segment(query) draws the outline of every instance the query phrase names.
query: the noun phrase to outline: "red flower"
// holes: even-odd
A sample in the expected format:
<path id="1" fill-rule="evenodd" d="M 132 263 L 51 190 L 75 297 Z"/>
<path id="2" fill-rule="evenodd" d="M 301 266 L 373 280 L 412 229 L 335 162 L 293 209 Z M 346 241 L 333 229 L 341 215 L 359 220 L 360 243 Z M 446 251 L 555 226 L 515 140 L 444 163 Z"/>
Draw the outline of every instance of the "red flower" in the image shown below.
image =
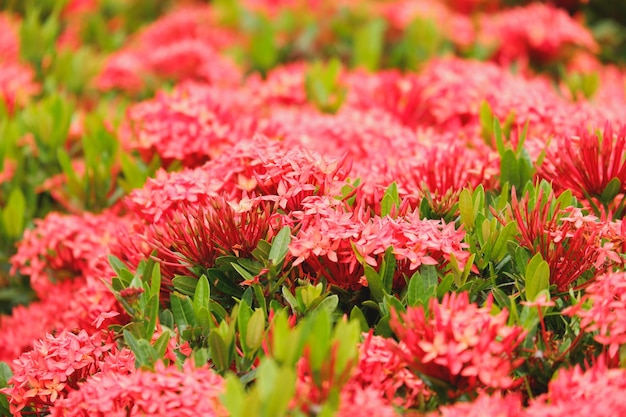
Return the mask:
<path id="1" fill-rule="evenodd" d="M 106 356 L 118 353 L 114 343 L 106 339 L 102 332 L 97 332 L 90 336 L 85 330 L 76 333 L 65 331 L 56 336 L 49 335 L 35 342 L 32 350 L 21 355 L 13 364 L 13 375 L 8 382 L 8 387 L 0 391 L 7 395 L 13 415 L 20 417 L 25 407 L 32 407 L 36 413 L 46 412 L 55 402 L 66 396 L 70 392 L 79 388 L 79 383 L 95 373 L 100 372 L 106 361 Z M 129 363 L 127 354 L 124 360 L 115 359 L 119 367 L 118 372 L 127 373 L 134 370 L 134 361 Z"/>
<path id="2" fill-rule="evenodd" d="M 540 253 L 550 267 L 550 283 L 556 286 L 558 291 L 565 291 L 587 272 L 592 273 L 582 285 L 590 283 L 596 275 L 605 271 L 614 263 L 621 263 L 619 256 L 611 250 L 612 245 L 611 240 L 616 240 L 614 233 L 594 216 L 584 215 L 580 209 L 574 207 L 560 208 L 554 204 L 555 197 L 552 191 L 546 198 L 541 188 L 535 201 L 529 203 L 530 197 L 527 193 L 520 202 L 513 191 L 509 216 L 515 220 L 520 233 L 517 238 L 521 246 L 530 250 L 531 254 Z M 505 224 L 505 219 L 499 219 Z"/>
<path id="3" fill-rule="evenodd" d="M 223 198 L 215 198 L 205 205 L 186 204 L 182 206 L 178 210 L 163 218 L 159 223 L 149 226 L 144 237 L 151 249 L 157 249 L 156 258 L 160 261 L 163 274 L 163 291 L 169 291 L 169 285 L 175 274 L 190 274 L 188 268 L 192 266 L 213 267 L 217 257 L 231 255 L 244 258 L 249 257 L 261 239 L 270 240 L 281 225 L 281 218 L 272 203 L 259 199 L 250 200 L 237 205 L 228 202 Z"/>
<path id="4" fill-rule="evenodd" d="M 609 357 L 614 358 L 621 346 L 626 344 L 626 273 L 620 272 L 618 273 L 608 273 L 599 277 L 586 288 L 586 292 L 580 303 L 567 309 L 564 314 L 577 316 L 581 318 L 580 327 L 587 332 L 598 332 L 593 338 L 599 343 L 608 346 Z"/>
<path id="5" fill-rule="evenodd" d="M 394 349 L 390 348 L 389 341 L 381 336 L 375 336 L 370 333 L 365 335 L 365 339 L 359 349 L 359 361 L 343 391 L 355 391 L 367 389 L 377 393 L 375 397 L 379 403 L 388 405 L 392 404 L 407 409 L 429 399 L 432 394 L 422 379 L 415 375 Z M 407 350 L 406 346 L 399 344 L 400 349 Z"/>
<path id="6" fill-rule="evenodd" d="M 137 371 L 132 373 L 104 372 L 89 378 L 77 390 L 73 391 L 65 398 L 56 402 L 50 411 L 52 417 L 124 417 L 128 416 L 181 417 L 203 416 L 210 417 L 227 417 L 227 412 L 221 403 L 220 398 L 224 390 L 224 379 L 206 367 L 194 368 L 188 360 L 181 371 L 174 366 L 166 367 L 160 362 L 156 364 L 155 372 L 145 371 Z"/>
<path id="7" fill-rule="evenodd" d="M 601 200 L 604 204 L 608 204 L 612 201 L 603 201 L 603 194 L 612 179 L 618 179 L 616 193 L 609 197 L 614 198 L 618 193 L 622 194 L 626 192 L 626 124 L 615 132 L 608 122 L 604 131 L 591 133 L 584 128 L 580 128 L 576 136 L 559 136 L 555 145 L 548 152 L 546 158 L 539 171 L 539 175 L 553 183 L 555 189 L 560 191 L 569 189 L 579 199 L 590 201 L 596 199 Z"/>
<path id="8" fill-rule="evenodd" d="M 102 273 L 110 271 L 105 253 L 107 247 L 126 220 L 117 216 L 111 212 L 107 211 L 97 215 L 86 213 L 79 215 L 64 215 L 57 213 L 51 213 L 45 219 L 35 220 L 35 228 L 31 230 L 26 230 L 18 246 L 17 252 L 11 259 L 12 269 L 30 277 L 31 285 L 41 299 L 49 297 L 51 287 L 65 280 L 83 280 L 88 276 L 96 276 L 100 279 Z"/>
<path id="9" fill-rule="evenodd" d="M 504 396 L 497 392 L 491 396 L 484 393 L 479 393 L 478 397 L 472 402 L 460 402 L 453 405 L 441 407 L 438 412 L 428 413 L 428 417 L 527 417 L 526 413 L 522 406 L 522 401 L 520 395 L 515 394 L 511 394 Z"/>
<path id="10" fill-rule="evenodd" d="M 559 417 L 569 415 L 592 415 L 602 417 L 606 417 L 626 415 L 626 404 L 623 400 L 623 395 L 626 388 L 626 371 L 622 369 L 609 369 L 602 358 L 586 371 L 577 366 L 571 369 L 563 369 L 559 371 L 555 379 L 550 382 L 547 393 L 533 400 L 526 410 L 527 417 Z"/>
<path id="11" fill-rule="evenodd" d="M 363 267 L 354 252 L 355 248 L 367 264 L 374 267 L 378 266 L 388 248 L 392 246 L 397 262 L 397 267 L 394 282 L 397 289 L 405 284 L 404 276 L 409 276 L 423 264 L 432 265 L 448 262 L 452 253 L 462 265 L 469 255 L 465 250 L 466 246 L 463 242 L 464 232 L 455 229 L 453 224 L 446 225 L 443 221 L 421 220 L 418 213 L 410 214 L 394 219 L 388 217 L 370 216 L 369 212 L 358 206 L 354 209 L 346 207 L 335 199 L 314 197 L 303 201 L 304 211 L 291 213 L 300 222 L 300 229 L 290 244 L 290 252 L 296 258 L 294 265 L 303 264 L 302 272 L 316 280 L 324 279 L 328 282 L 339 287 L 350 290 L 359 289 L 365 284 Z"/>
<path id="12" fill-rule="evenodd" d="M 597 46 L 590 31 L 582 25 L 574 20 L 563 10 L 550 5 L 538 3 L 533 3 L 526 6 L 513 8 L 494 14 L 484 15 L 481 25 L 480 39 L 487 44 L 497 43 L 495 60 L 503 65 L 507 65 L 516 60 L 521 60 L 523 64 L 529 59 L 535 59 L 543 63 L 566 57 L 570 47 L 577 47 L 595 51 Z"/>
<path id="13" fill-rule="evenodd" d="M 517 383 L 511 376 L 512 371 L 522 363 L 523 359 L 517 358 L 516 350 L 525 337 L 525 331 L 519 326 L 507 326 L 508 311 L 504 310 L 494 316 L 491 312 L 491 299 L 489 298 L 485 306 L 479 308 L 476 304 L 470 303 L 467 293 L 445 295 L 441 304 L 435 299 L 431 299 L 427 310 L 423 307 L 409 307 L 405 313 L 393 314 L 390 325 L 403 347 L 395 344 L 399 356 L 416 372 L 439 384 L 444 383 L 452 396 L 475 392 L 479 388 L 504 389 L 514 387 Z"/>

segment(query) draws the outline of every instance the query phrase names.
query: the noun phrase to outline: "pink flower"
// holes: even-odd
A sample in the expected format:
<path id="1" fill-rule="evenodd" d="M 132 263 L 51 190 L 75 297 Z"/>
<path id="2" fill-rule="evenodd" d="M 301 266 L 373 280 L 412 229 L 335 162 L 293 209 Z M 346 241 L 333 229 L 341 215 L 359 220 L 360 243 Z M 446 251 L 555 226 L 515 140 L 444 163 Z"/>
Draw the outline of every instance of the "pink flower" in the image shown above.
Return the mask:
<path id="1" fill-rule="evenodd" d="M 529 203 L 530 195 L 525 195 L 520 202 L 513 192 L 509 216 L 516 221 L 520 233 L 517 238 L 520 244 L 534 253 L 540 253 L 550 268 L 550 283 L 556 285 L 558 291 L 565 291 L 587 271 L 591 271 L 594 275 L 579 285 L 586 285 L 592 281 L 594 276 L 607 270 L 614 263 L 621 263 L 621 259 L 606 246 L 606 241 L 610 242 L 618 240 L 613 231 L 594 216 L 584 215 L 580 209 L 573 207 L 562 208 L 552 207 L 555 197 L 552 192 L 546 198 L 541 189 L 535 203 Z M 504 224 L 507 220 L 500 218 Z"/>
<path id="2" fill-rule="evenodd" d="M 608 347 L 608 353 L 611 358 L 616 357 L 620 346 L 626 344 L 626 272 L 614 272 L 599 276 L 586 288 L 586 292 L 579 304 L 567 309 L 564 314 L 581 317 L 580 327 L 585 331 L 595 333 L 594 339 L 599 343 Z"/>
<path id="3" fill-rule="evenodd" d="M 83 330 L 75 333 L 65 330 L 56 336 L 48 334 L 45 339 L 41 339 L 35 342 L 32 350 L 23 354 L 13 362 L 13 375 L 8 382 L 8 387 L 0 391 L 7 395 L 12 412 L 15 416 L 20 417 L 25 407 L 30 407 L 39 413 L 46 411 L 56 402 L 72 391 L 78 389 L 80 383 L 86 378 L 99 372 L 105 365 L 107 355 L 117 354 L 117 350 L 114 344 L 101 332 L 97 332 L 92 335 Z M 125 373 L 131 372 L 134 368 L 127 359 L 115 361 L 118 365 L 118 371 Z M 123 358 L 131 358 L 126 354 Z"/>
<path id="4" fill-rule="evenodd" d="M 137 371 L 133 373 L 105 372 L 89 377 L 78 389 L 73 391 L 63 399 L 56 402 L 50 411 L 52 417 L 124 417 L 128 416 L 183 417 L 201 416 L 212 417 L 226 417 L 227 413 L 219 400 L 224 388 L 224 381 L 219 375 L 206 367 L 194 368 L 188 360 L 181 371 L 174 366 L 166 367 L 160 361 L 155 368 L 155 372 L 145 371 Z"/>
<path id="5" fill-rule="evenodd" d="M 569 136 L 559 135 L 557 139 L 557 144 L 548 151 L 546 159 L 539 172 L 540 176 L 553 183 L 555 190 L 561 191 L 569 189 L 580 200 L 599 200 L 611 180 L 618 179 L 617 194 L 626 193 L 626 125 L 615 131 L 608 122 L 603 131 L 591 133 L 585 128 L 581 127 L 576 135 Z M 604 201 L 605 205 L 611 201 Z"/>
<path id="6" fill-rule="evenodd" d="M 555 378 L 550 382 L 547 393 L 531 401 L 525 415 L 529 417 L 558 417 L 568 415 L 592 415 L 600 417 L 608 417 L 626 414 L 626 405 L 623 400 L 623 394 L 626 387 L 626 371 L 622 369 L 609 369 L 601 358 L 595 364 L 585 371 L 577 366 L 571 369 L 563 369 L 559 371 Z"/>
<path id="7" fill-rule="evenodd" d="M 353 373 L 344 390 L 367 389 L 372 393 L 377 392 L 374 398 L 379 398 L 378 401 L 384 404 L 392 404 L 407 409 L 429 399 L 432 394 L 424 382 L 409 368 L 407 364 L 397 352 L 397 350 L 391 347 L 388 339 L 368 333 L 359 348 L 359 361 Z M 400 343 L 398 347 L 406 352 L 407 347 Z"/>
<path id="8" fill-rule="evenodd" d="M 391 327 L 402 345 L 395 344 L 398 354 L 415 372 L 445 384 L 453 397 L 472 392 L 479 388 L 498 389 L 506 389 L 514 387 L 518 382 L 512 378 L 511 373 L 524 361 L 517 358 L 516 350 L 525 337 L 525 331 L 519 326 L 507 326 L 508 311 L 504 310 L 496 315 L 491 314 L 491 298 L 482 308 L 470 302 L 467 293 L 445 295 L 440 305 L 436 299 L 432 298 L 427 311 L 422 307 L 409 307 L 405 313 L 394 314 L 390 322 Z"/>
<path id="9" fill-rule="evenodd" d="M 31 230 L 26 230 L 18 246 L 17 252 L 11 259 L 12 269 L 30 277 L 32 287 L 40 298 L 44 299 L 49 296 L 51 287 L 63 281 L 83 280 L 88 276 L 96 276 L 100 278 L 103 272 L 109 273 L 109 268 L 105 253 L 106 249 L 115 236 L 119 229 L 123 227 L 125 221 L 109 210 L 97 215 L 89 213 L 78 215 L 64 215 L 57 213 L 51 213 L 45 219 L 35 220 L 35 228 Z"/>
<path id="10" fill-rule="evenodd" d="M 453 405 L 441 407 L 438 412 L 429 413 L 427 417 L 484 417 L 488 416 L 493 417 L 526 417 L 525 411 L 523 410 L 521 397 L 516 394 L 511 394 L 504 396 L 498 392 L 491 396 L 484 393 L 479 393 L 478 397 L 472 402 L 460 402 Z"/>
<path id="11" fill-rule="evenodd" d="M 543 63 L 567 57 L 567 53 L 571 47 L 581 48 L 592 51 L 596 50 L 597 46 L 590 31 L 579 23 L 574 20 L 563 10 L 550 5 L 538 3 L 533 3 L 526 6 L 513 8 L 494 14 L 484 15 L 481 24 L 481 31 L 479 38 L 486 44 L 497 44 L 495 60 L 504 66 L 518 60 L 525 64 L 531 58 Z"/>

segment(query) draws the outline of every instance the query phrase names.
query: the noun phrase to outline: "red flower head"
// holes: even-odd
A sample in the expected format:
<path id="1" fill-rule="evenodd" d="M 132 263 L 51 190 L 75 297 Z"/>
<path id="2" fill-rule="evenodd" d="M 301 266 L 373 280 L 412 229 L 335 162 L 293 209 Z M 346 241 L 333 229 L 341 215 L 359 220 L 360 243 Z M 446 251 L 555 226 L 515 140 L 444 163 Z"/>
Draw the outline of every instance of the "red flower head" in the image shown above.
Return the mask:
<path id="1" fill-rule="evenodd" d="M 228 415 L 220 400 L 224 390 L 224 379 L 206 367 L 194 368 L 188 360 L 180 371 L 176 366 L 165 367 L 160 361 L 156 366 L 155 372 L 139 370 L 133 373 L 105 372 L 88 378 L 77 390 L 73 391 L 65 398 L 56 402 L 54 407 L 50 410 L 52 417 L 110 417 L 125 416 L 136 417 L 149 415 L 155 417 L 189 417 L 193 416 L 214 417 L 224 417 Z"/>
<path id="2" fill-rule="evenodd" d="M 43 339 L 36 341 L 32 350 L 21 355 L 13 364 L 13 375 L 8 382 L 9 387 L 1 390 L 8 398 L 13 415 L 21 417 L 25 407 L 32 407 L 36 413 L 42 413 L 46 411 L 57 401 L 66 396 L 70 392 L 79 388 L 79 384 L 90 376 L 100 372 L 105 365 L 107 356 L 118 354 L 114 343 L 105 339 L 104 334 L 100 332 L 90 335 L 86 331 L 82 330 L 77 333 L 65 331 L 56 336 L 48 335 Z M 127 373 L 134 371 L 134 357 L 123 354 L 124 360 L 114 359 L 118 366 L 116 372 Z"/>
<path id="3" fill-rule="evenodd" d="M 482 308 L 470 302 L 467 293 L 445 295 L 441 305 L 435 298 L 431 299 L 428 309 L 421 307 L 409 307 L 406 313 L 394 314 L 390 322 L 390 326 L 404 347 L 402 348 L 395 344 L 398 353 L 414 371 L 438 384 L 445 384 L 452 396 L 475 392 L 479 388 L 496 390 L 514 387 L 517 383 L 511 376 L 512 371 L 522 363 L 523 359 L 517 359 L 516 350 L 525 337 L 525 331 L 519 326 L 507 326 L 508 311 L 504 310 L 496 315 L 491 314 L 491 298 Z"/>
<path id="4" fill-rule="evenodd" d="M 599 201 L 608 206 L 617 195 L 626 193 L 626 124 L 615 132 L 608 122 L 603 132 L 598 131 L 591 133 L 583 128 L 579 128 L 578 134 L 574 136 L 559 136 L 554 146 L 548 152 L 546 158 L 539 171 L 540 176 L 552 182 L 555 189 L 559 191 L 570 190 L 579 199 L 586 201 L 590 204 Z M 604 192 L 611 181 L 617 181 L 615 191 L 607 196 Z"/>
<path id="5" fill-rule="evenodd" d="M 559 371 L 555 379 L 550 382 L 547 393 L 533 400 L 526 410 L 527 417 L 558 417 L 568 415 L 592 415 L 602 417 L 608 417 L 626 415 L 626 404 L 623 400 L 623 395 L 626 388 L 626 371 L 622 369 L 608 369 L 602 357 L 595 364 L 585 371 L 577 366 L 571 369 L 563 369 Z"/>
<path id="6" fill-rule="evenodd" d="M 143 30 L 128 47 L 124 48 L 110 56 L 96 82 L 99 88 L 106 90 L 116 88 L 132 92 L 140 91 L 145 86 L 145 80 L 152 78 L 165 78 L 177 81 L 194 80 L 215 85 L 234 85 L 239 83 L 242 77 L 241 70 L 227 58 L 220 55 L 219 51 L 233 43 L 236 37 L 232 32 L 216 27 L 214 13 L 210 7 L 195 7 L 180 9 L 161 18 Z"/>
<path id="7" fill-rule="evenodd" d="M 453 405 L 441 407 L 438 412 L 434 412 L 426 416 L 430 417 L 524 417 L 528 417 L 522 407 L 522 401 L 520 396 L 515 394 L 511 394 L 504 396 L 497 392 L 491 396 L 481 392 L 473 402 L 460 402 Z"/>
<path id="8" fill-rule="evenodd" d="M 579 23 L 574 20 L 563 10 L 550 5 L 538 3 L 533 3 L 526 6 L 508 9 L 496 14 L 485 15 L 481 23 L 482 30 L 479 37 L 485 43 L 490 44 L 497 43 L 495 60 L 501 64 L 506 65 L 518 60 L 525 64 L 530 58 L 544 63 L 569 57 L 571 50 L 575 47 L 595 51 L 597 46 L 590 31 Z"/>
<path id="9" fill-rule="evenodd" d="M 584 215 L 581 209 L 574 207 L 560 208 L 554 203 L 555 199 L 553 192 L 545 196 L 542 188 L 533 202 L 528 193 L 520 202 L 513 191 L 509 217 L 516 221 L 520 233 L 517 238 L 521 246 L 529 249 L 532 254 L 539 252 L 550 267 L 550 283 L 556 286 L 558 291 L 565 291 L 586 273 L 591 273 L 581 285 L 588 285 L 595 276 L 607 270 L 613 264 L 623 262 L 613 250 L 614 242 L 618 241 L 613 230 L 594 216 Z M 504 224 L 507 220 L 500 219 Z"/>
<path id="10" fill-rule="evenodd" d="M 51 287 L 65 280 L 82 280 L 89 276 L 103 277 L 110 271 L 105 253 L 108 246 L 125 220 L 108 211 L 97 215 L 87 213 L 80 215 L 63 215 L 56 213 L 51 213 L 44 219 L 35 221 L 35 228 L 31 230 L 26 230 L 21 241 L 18 245 L 17 253 L 11 258 L 12 269 L 30 277 L 32 287 L 40 298 L 44 299 L 49 296 Z"/>
<path id="11" fill-rule="evenodd" d="M 138 150 L 148 163 L 155 153 L 160 156 L 166 168 L 175 161 L 181 161 L 184 167 L 196 167 L 211 159 L 215 158 L 238 142 L 252 137 L 257 130 L 257 118 L 254 108 L 249 105 L 250 98 L 246 93 L 191 83 L 179 85 L 171 94 L 159 93 L 156 98 L 133 105 L 127 110 L 127 122 L 122 131 L 122 139 L 126 148 Z"/>
<path id="12" fill-rule="evenodd" d="M 626 272 L 608 273 L 599 277 L 586 288 L 586 292 L 580 303 L 566 310 L 564 314 L 577 316 L 581 318 L 580 327 L 587 332 L 597 332 L 593 339 L 609 348 L 608 353 L 610 358 L 615 358 L 620 347 L 626 344 Z"/>

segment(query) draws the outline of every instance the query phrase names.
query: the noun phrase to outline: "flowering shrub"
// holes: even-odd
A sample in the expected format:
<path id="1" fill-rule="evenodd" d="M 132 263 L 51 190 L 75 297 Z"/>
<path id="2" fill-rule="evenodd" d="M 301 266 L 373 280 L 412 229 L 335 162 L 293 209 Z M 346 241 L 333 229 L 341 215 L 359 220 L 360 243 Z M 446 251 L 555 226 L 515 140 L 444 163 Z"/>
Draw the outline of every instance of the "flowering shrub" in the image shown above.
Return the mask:
<path id="1" fill-rule="evenodd" d="M 102 0 L 0 2 L 0 314 L 0 416 L 217 416 L 222 417 L 347 416 L 509 416 L 622 415 L 626 360 L 625 295 L 626 213 L 625 123 L 626 101 L 625 10 L 620 2 L 481 0 L 298 1 Z"/>

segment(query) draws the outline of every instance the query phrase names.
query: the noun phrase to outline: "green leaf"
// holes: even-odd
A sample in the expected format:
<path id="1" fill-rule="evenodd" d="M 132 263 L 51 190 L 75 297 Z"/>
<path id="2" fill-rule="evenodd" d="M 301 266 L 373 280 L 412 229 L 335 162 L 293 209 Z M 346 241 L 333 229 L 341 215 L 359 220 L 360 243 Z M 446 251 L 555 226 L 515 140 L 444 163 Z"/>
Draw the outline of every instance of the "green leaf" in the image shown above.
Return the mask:
<path id="1" fill-rule="evenodd" d="M 603 191 L 600 197 L 601 202 L 606 205 L 610 204 L 619 193 L 621 188 L 621 182 L 619 178 L 613 177 L 609 182 Z"/>
<path id="2" fill-rule="evenodd" d="M 317 312 L 318 311 L 325 310 L 331 315 L 335 312 L 339 303 L 339 299 L 337 295 L 333 294 L 325 298 L 317 305 L 313 311 Z"/>
<path id="3" fill-rule="evenodd" d="M 249 55 L 252 60 L 253 66 L 262 71 L 267 71 L 275 65 L 278 59 L 278 48 L 276 44 L 274 26 L 266 19 L 263 18 L 258 20 L 258 25 L 251 38 L 251 43 L 249 51 Z"/>
<path id="4" fill-rule="evenodd" d="M 514 222 L 510 222 L 500 230 L 497 238 L 493 246 L 492 250 L 490 254 L 490 259 L 499 262 L 506 255 L 507 251 L 507 243 L 511 238 L 517 234 L 517 224 Z"/>
<path id="5" fill-rule="evenodd" d="M 171 307 L 175 322 L 181 332 L 185 330 L 188 327 L 192 327 L 196 324 L 193 305 L 189 297 L 175 292 L 171 294 L 170 299 Z"/>
<path id="6" fill-rule="evenodd" d="M 374 71 L 378 69 L 383 46 L 384 35 L 386 28 L 386 22 L 382 19 L 375 19 L 357 30 L 354 38 L 353 61 L 353 66 L 357 67 L 361 66 L 370 71 Z"/>
<path id="7" fill-rule="evenodd" d="M 228 415 L 232 417 L 247 417 L 244 412 L 249 399 L 243 386 L 239 379 L 235 374 L 230 373 L 225 377 L 226 381 L 224 393 L 221 397 L 221 403 L 225 406 L 229 413 Z M 251 415 L 257 416 L 259 414 L 257 413 Z"/>
<path id="8" fill-rule="evenodd" d="M 501 185 L 502 185 L 508 182 L 511 186 L 512 185 L 516 186 L 516 189 L 522 189 L 521 185 L 520 174 L 518 165 L 518 161 L 514 153 L 511 149 L 507 149 L 501 156 L 500 169 L 500 181 Z"/>
<path id="9" fill-rule="evenodd" d="M 134 335 L 128 330 L 124 330 L 123 335 L 125 341 L 133 352 L 135 356 L 137 368 L 152 368 L 157 359 L 157 354 L 154 348 L 147 340 L 141 339 L 136 339 Z"/>
<path id="10" fill-rule="evenodd" d="M 353 321 L 357 321 L 359 324 L 361 331 L 361 332 L 365 332 L 369 331 L 370 328 L 366 318 L 361 309 L 357 306 L 353 306 L 353 307 L 350 313 L 350 320 Z"/>
<path id="11" fill-rule="evenodd" d="M 245 339 L 245 344 L 249 351 L 256 351 L 261 345 L 265 332 L 265 315 L 261 309 L 256 309 L 248 321 Z"/>
<path id="12" fill-rule="evenodd" d="M 288 252 L 291 241 L 291 230 L 289 226 L 284 226 L 279 232 L 272 241 L 272 245 L 269 253 L 268 260 L 274 265 L 280 265 L 284 260 Z"/>
<path id="13" fill-rule="evenodd" d="M 154 348 L 158 357 L 163 358 L 167 350 L 168 345 L 171 337 L 171 335 L 169 331 L 164 331 L 155 342 L 154 344 Z"/>
<path id="14" fill-rule="evenodd" d="M 108 260 L 110 265 L 117 275 L 118 277 L 120 276 L 122 271 L 124 270 L 128 270 L 127 266 L 118 258 L 116 256 L 109 254 L 108 256 Z"/>
<path id="15" fill-rule="evenodd" d="M 496 119 L 494 116 L 493 123 L 493 132 L 495 137 L 496 145 L 497 150 L 499 155 L 500 155 L 502 159 L 505 152 L 505 150 L 504 141 L 500 122 L 497 117 Z"/>
<path id="16" fill-rule="evenodd" d="M 13 374 L 9 365 L 5 362 L 0 362 L 0 387 L 5 387 L 10 379 L 13 375 Z"/>
<path id="17" fill-rule="evenodd" d="M 198 279 L 193 277 L 176 275 L 173 279 L 172 282 L 174 289 L 183 294 L 190 296 L 194 296 L 198 282 Z"/>
<path id="18" fill-rule="evenodd" d="M 475 224 L 474 213 L 474 204 L 471 192 L 466 188 L 464 188 L 459 195 L 459 210 L 460 214 L 461 222 L 465 228 L 465 230 L 469 231 L 473 229 Z"/>
<path id="19" fill-rule="evenodd" d="M 254 282 L 255 277 L 251 274 L 244 268 L 237 263 L 233 262 L 232 261 L 231 265 L 242 278 L 246 281 Z"/>
<path id="20" fill-rule="evenodd" d="M 262 416 L 267 417 L 281 417 L 286 414 L 289 404 L 292 400 L 295 393 L 296 381 L 296 374 L 294 369 L 285 366 L 279 367 L 274 360 L 266 358 L 259 366 L 257 373 L 257 385 L 262 404 L 263 411 Z"/>
<path id="21" fill-rule="evenodd" d="M 390 215 L 394 207 L 399 208 L 401 204 L 401 200 L 399 194 L 396 182 L 392 182 L 386 190 L 381 201 L 381 216 L 385 216 Z"/>
<path id="22" fill-rule="evenodd" d="M 541 291 L 549 291 L 549 283 L 550 271 L 548 263 L 543 259 L 540 253 L 538 253 L 532 257 L 526 269 L 525 276 L 525 289 L 526 299 L 529 301 L 534 301 Z"/>
<path id="23" fill-rule="evenodd" d="M 369 265 L 365 264 L 364 268 L 366 279 L 368 283 L 368 287 L 371 295 L 374 300 L 378 302 L 382 302 L 385 294 L 385 289 L 384 291 L 382 280 L 379 274 Z"/>
<path id="24" fill-rule="evenodd" d="M 26 209 L 26 203 L 24 195 L 20 188 L 14 188 L 9 195 L 7 203 L 2 212 L 2 218 L 4 229 L 9 237 L 14 238 L 19 238 L 22 234 L 24 230 L 25 215 Z"/>
<path id="25" fill-rule="evenodd" d="M 202 308 L 209 310 L 210 296 L 210 288 L 207 277 L 203 274 L 198 280 L 195 290 L 193 301 L 193 306 L 196 313 Z"/>
<path id="26" fill-rule="evenodd" d="M 296 298 L 284 284 L 281 288 L 281 292 L 283 296 L 284 299 L 288 302 L 291 307 L 292 311 L 295 313 L 299 311 L 299 306 Z"/>
<path id="27" fill-rule="evenodd" d="M 429 273 L 423 275 L 419 272 L 415 272 L 409 281 L 407 291 L 407 302 L 409 306 L 423 305 L 426 306 L 431 298 L 436 296 L 437 292 L 438 277 Z"/>
<path id="28" fill-rule="evenodd" d="M 483 139 L 487 145 L 491 148 L 493 146 L 492 141 L 493 128 L 494 124 L 494 119 L 492 111 L 490 105 L 485 99 L 481 104 L 479 112 L 479 118 L 481 126 L 482 135 Z"/>
<path id="29" fill-rule="evenodd" d="M 149 299 L 144 312 L 145 320 L 146 320 L 144 329 L 145 331 L 144 335 L 143 335 L 145 339 L 150 340 L 156 328 L 156 324 L 158 316 L 159 308 L 159 296 L 157 293 L 156 295 L 152 295 Z"/>
<path id="30" fill-rule="evenodd" d="M 208 340 L 211 357 L 211 359 L 218 369 L 222 372 L 224 372 L 228 370 L 230 366 L 230 360 L 229 349 L 226 343 L 222 337 L 217 331 L 218 330 L 213 330 L 209 335 Z"/>
<path id="31" fill-rule="evenodd" d="M 380 274 L 384 288 L 387 293 L 391 293 L 393 284 L 393 279 L 395 274 L 396 268 L 396 260 L 393 247 L 389 246 L 386 250 L 380 269 Z"/>

